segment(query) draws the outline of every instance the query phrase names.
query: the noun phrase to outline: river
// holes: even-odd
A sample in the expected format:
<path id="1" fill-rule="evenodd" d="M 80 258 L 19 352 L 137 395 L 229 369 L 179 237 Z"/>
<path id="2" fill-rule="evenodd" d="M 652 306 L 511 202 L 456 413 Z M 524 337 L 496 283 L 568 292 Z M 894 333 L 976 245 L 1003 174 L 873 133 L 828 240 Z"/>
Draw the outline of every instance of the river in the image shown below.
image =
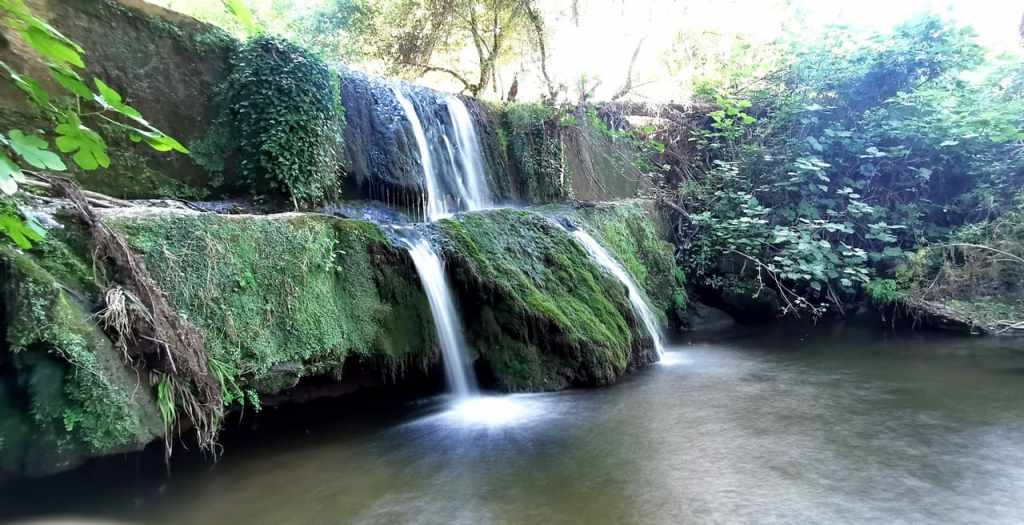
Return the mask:
<path id="1" fill-rule="evenodd" d="M 103 462 L 72 473 L 2 489 L 2 515 L 24 517 L 43 515 L 153 523 L 299 524 L 475 523 L 639 523 L 1024 523 L 1024 353 L 1020 341 L 887 333 L 839 325 L 812 329 L 784 325 L 737 336 L 669 347 L 667 363 L 637 372 L 615 387 L 497 398 L 452 413 L 440 398 L 414 402 L 374 402 L 320 416 L 256 417 L 265 428 L 230 437 L 222 460 L 214 466 L 187 456 L 168 477 L 158 461 L 138 454 Z"/>

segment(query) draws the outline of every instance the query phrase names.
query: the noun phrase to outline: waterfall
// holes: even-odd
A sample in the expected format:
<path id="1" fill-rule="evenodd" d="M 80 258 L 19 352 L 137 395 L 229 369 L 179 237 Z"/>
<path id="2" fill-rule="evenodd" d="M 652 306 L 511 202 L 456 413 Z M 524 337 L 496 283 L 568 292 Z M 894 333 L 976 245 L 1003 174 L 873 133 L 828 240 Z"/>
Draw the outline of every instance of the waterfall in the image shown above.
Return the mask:
<path id="1" fill-rule="evenodd" d="M 412 103 L 402 92 L 398 86 L 393 86 L 392 90 L 408 121 L 413 131 L 422 168 L 426 192 L 425 214 L 428 221 L 432 222 L 448 215 L 444 194 L 437 178 L 425 132 L 417 113 Z"/>
<path id="2" fill-rule="evenodd" d="M 637 285 L 627 271 L 591 236 L 581 229 L 577 229 L 572 233 L 589 254 L 593 260 L 612 274 L 627 288 L 630 301 L 635 312 L 640 318 L 653 341 L 659 358 L 664 355 L 664 345 L 655 315 L 644 299 Z"/>
<path id="3" fill-rule="evenodd" d="M 465 208 L 470 211 L 483 209 L 491 206 L 491 198 L 486 179 L 483 159 L 480 148 L 480 143 L 473 122 L 465 105 L 459 97 L 449 96 L 446 100 L 447 109 L 453 124 L 455 144 L 458 154 L 458 165 L 461 169 L 457 170 L 461 180 L 460 189 Z"/>
<path id="4" fill-rule="evenodd" d="M 444 100 L 450 124 L 432 106 L 420 97 L 419 102 L 425 113 L 422 120 L 412 100 L 404 94 L 399 86 L 395 85 L 391 89 L 413 132 L 422 169 L 425 189 L 425 217 L 428 222 L 433 222 L 457 211 L 474 211 L 491 207 L 492 197 L 488 187 L 479 139 L 469 112 L 462 100 L 452 95 Z"/>
<path id="5" fill-rule="evenodd" d="M 447 282 L 441 260 L 427 239 L 419 237 L 406 238 L 412 259 L 428 299 L 441 348 L 446 375 L 449 387 L 457 399 L 466 399 L 478 392 L 474 374 L 469 364 L 468 349 L 462 333 L 462 324 L 455 308 Z"/>

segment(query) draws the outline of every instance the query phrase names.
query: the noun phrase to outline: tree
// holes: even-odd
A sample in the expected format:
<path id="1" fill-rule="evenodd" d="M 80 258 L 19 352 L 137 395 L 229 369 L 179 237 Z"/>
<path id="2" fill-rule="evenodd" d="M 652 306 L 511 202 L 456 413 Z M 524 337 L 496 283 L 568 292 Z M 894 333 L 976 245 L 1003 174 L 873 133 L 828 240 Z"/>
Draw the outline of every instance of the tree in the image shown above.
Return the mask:
<path id="1" fill-rule="evenodd" d="M 332 45 L 331 40 L 342 49 L 382 63 L 385 73 L 400 76 L 420 76 L 427 73 L 440 73 L 453 79 L 461 85 L 464 91 L 476 96 L 493 87 L 496 93 L 497 68 L 516 51 L 539 46 L 543 61 L 546 57 L 543 36 L 543 23 L 532 0 L 387 0 L 379 3 L 366 0 L 334 0 L 314 15 L 299 34 L 331 34 L 327 39 L 313 37 L 322 43 L 316 46 L 321 49 Z M 475 67 L 465 67 L 459 59 L 465 50 L 476 56 Z"/>

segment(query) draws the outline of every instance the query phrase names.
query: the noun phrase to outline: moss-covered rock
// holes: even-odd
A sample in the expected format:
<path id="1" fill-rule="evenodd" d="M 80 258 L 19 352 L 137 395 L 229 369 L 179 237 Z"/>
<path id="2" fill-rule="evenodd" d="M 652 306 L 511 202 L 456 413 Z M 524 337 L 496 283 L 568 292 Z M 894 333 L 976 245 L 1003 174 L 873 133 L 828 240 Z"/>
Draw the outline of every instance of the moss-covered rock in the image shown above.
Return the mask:
<path id="1" fill-rule="evenodd" d="M 106 214 L 104 222 L 122 234 L 144 258 L 147 269 L 175 308 L 200 329 L 211 368 L 222 382 L 227 408 L 259 403 L 260 397 L 288 390 L 304 378 L 318 376 L 345 384 L 350 367 L 360 372 L 359 386 L 376 377 L 375 384 L 394 383 L 413 370 L 425 370 L 439 360 L 430 310 L 409 257 L 372 224 L 309 214 L 265 216 L 224 216 L 172 210 L 136 209 Z M 88 234 L 72 220 L 62 217 L 63 229 L 52 229 L 46 241 L 25 252 L 0 246 L 0 336 L 0 475 L 40 475 L 72 467 L 90 457 L 139 448 L 163 435 L 164 427 L 149 372 L 131 366 L 96 321 L 104 288 L 94 271 Z"/>
<path id="2" fill-rule="evenodd" d="M 572 181 L 566 178 L 564 167 L 564 157 L 558 109 L 547 105 L 531 103 L 520 103 L 507 106 L 504 113 L 504 125 L 498 139 L 506 146 L 511 175 L 519 189 L 518 193 L 522 201 L 534 204 L 541 204 L 562 201 L 572 196 Z"/>
<path id="3" fill-rule="evenodd" d="M 436 357 L 429 306 L 416 280 L 414 268 L 405 252 L 392 246 L 381 230 L 373 224 L 308 214 L 287 214 L 271 216 L 226 216 L 210 214 L 164 212 L 157 215 L 124 215 L 109 217 L 106 222 L 126 235 L 133 248 L 143 255 L 149 272 L 167 294 L 172 304 L 203 332 L 207 355 L 230 373 L 243 393 L 249 387 L 268 395 L 292 384 L 303 376 L 330 374 L 339 379 L 347 358 L 378 362 L 382 374 L 392 379 L 412 363 L 423 365 Z"/>
<path id="4" fill-rule="evenodd" d="M 5 335 L 0 353 L 0 472 L 39 475 L 70 467 L 91 456 L 138 448 L 161 435 L 163 426 L 146 379 L 123 365 L 121 356 L 95 322 L 89 298 L 92 285 L 85 262 L 55 236 L 37 247 L 31 255 L 8 248 L 0 248 L 0 281 L 3 285 L 3 326 Z"/>
<path id="5" fill-rule="evenodd" d="M 579 224 L 597 238 L 633 277 L 646 294 L 655 311 L 674 329 L 682 319 L 687 306 L 686 281 L 683 271 L 677 264 L 674 247 L 667 241 L 654 203 L 650 201 L 634 200 L 614 203 L 601 203 L 594 206 L 581 208 L 564 213 L 578 219 Z"/>
<path id="6" fill-rule="evenodd" d="M 641 336 L 623 286 L 601 270 L 567 232 L 543 215 L 521 210 L 497 210 L 489 212 L 465 215 L 440 222 L 448 265 L 460 297 L 466 325 L 472 344 L 493 372 L 500 386 L 511 391 L 559 389 L 569 385 L 599 385 L 613 382 L 631 367 L 649 363 L 654 357 L 650 342 Z"/>
<path id="7" fill-rule="evenodd" d="M 410 256 L 374 224 L 314 214 L 227 215 L 168 209 L 132 208 L 101 212 L 104 223 L 123 236 L 142 257 L 148 273 L 167 296 L 173 308 L 201 331 L 209 366 L 221 381 L 227 408 L 259 403 L 269 396 L 290 395 L 304 378 L 350 386 L 397 383 L 438 365 L 440 357 L 430 308 Z M 52 230 L 46 240 L 26 252 L 0 247 L 0 337 L 0 474 L 41 474 L 67 468 L 89 457 L 139 448 L 165 432 L 153 379 L 140 360 L 133 367 L 96 320 L 106 286 L 93 261 L 88 231 L 69 218 L 57 215 L 64 228 Z M 511 391 L 532 391 L 611 383 L 630 370 L 657 358 L 631 307 L 624 286 L 597 266 L 575 239 L 552 219 L 553 209 L 530 211 L 503 209 L 457 216 L 434 225 L 479 369 L 489 369 L 498 387 Z M 643 285 L 658 311 L 672 308 L 678 280 L 670 247 L 661 240 L 650 208 L 643 202 L 583 209 L 558 209 L 592 231 Z"/>

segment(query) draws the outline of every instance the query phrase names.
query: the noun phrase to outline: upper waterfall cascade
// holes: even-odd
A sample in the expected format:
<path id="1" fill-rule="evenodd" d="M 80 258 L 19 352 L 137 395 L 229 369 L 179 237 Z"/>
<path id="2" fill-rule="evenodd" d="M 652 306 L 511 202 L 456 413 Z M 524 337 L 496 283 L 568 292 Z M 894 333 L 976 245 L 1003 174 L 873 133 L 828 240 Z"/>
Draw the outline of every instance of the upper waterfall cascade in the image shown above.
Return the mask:
<path id="1" fill-rule="evenodd" d="M 492 204 L 493 198 L 487 182 L 485 166 L 477 133 L 468 109 L 461 99 L 455 96 L 449 96 L 445 99 L 446 119 L 433 114 L 425 122 L 417 111 L 415 102 L 397 86 L 392 86 L 392 91 L 411 128 L 422 170 L 424 195 L 424 214 L 427 221 L 432 222 L 460 211 L 473 211 L 489 208 Z M 421 105 L 426 103 L 418 99 Z"/>

